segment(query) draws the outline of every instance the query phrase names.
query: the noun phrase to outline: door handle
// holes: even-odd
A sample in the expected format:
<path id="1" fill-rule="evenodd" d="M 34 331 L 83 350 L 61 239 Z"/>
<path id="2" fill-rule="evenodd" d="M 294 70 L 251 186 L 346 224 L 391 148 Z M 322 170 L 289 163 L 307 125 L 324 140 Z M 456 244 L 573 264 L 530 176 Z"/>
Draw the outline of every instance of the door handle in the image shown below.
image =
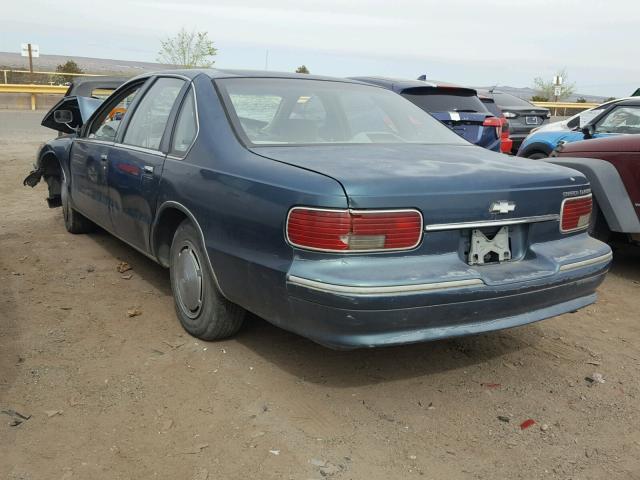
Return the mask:
<path id="1" fill-rule="evenodd" d="M 142 167 L 145 173 L 147 173 L 152 174 L 154 171 L 154 167 L 149 165 L 146 165 Z"/>
<path id="2" fill-rule="evenodd" d="M 102 153 L 100 156 L 100 160 L 103 161 L 107 161 L 108 157 L 109 156 L 105 153 Z"/>

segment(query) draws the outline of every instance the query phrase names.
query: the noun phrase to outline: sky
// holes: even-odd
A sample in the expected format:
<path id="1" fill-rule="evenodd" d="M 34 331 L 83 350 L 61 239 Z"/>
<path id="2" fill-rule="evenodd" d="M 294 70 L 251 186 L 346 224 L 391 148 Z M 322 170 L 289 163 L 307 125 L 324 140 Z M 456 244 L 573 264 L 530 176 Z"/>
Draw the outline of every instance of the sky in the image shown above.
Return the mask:
<path id="1" fill-rule="evenodd" d="M 41 54 L 70 55 L 140 61 L 156 61 L 161 40 L 183 28 L 207 32 L 219 50 L 216 60 L 216 67 L 291 71 L 304 63 L 312 73 L 335 76 L 376 75 L 410 78 L 425 74 L 430 78 L 474 86 L 505 85 L 520 87 L 532 86 L 534 77 L 549 79 L 565 66 L 579 93 L 606 96 L 626 96 L 640 86 L 640 64 L 637 60 L 637 47 L 640 42 L 640 1 L 636 0 L 353 0 L 189 0 L 182 2 L 164 0 L 54 1 L 22 0 L 18 2 L 3 2 L 0 18 L 0 51 L 19 51 L 21 43 L 31 42 L 39 45 Z"/>

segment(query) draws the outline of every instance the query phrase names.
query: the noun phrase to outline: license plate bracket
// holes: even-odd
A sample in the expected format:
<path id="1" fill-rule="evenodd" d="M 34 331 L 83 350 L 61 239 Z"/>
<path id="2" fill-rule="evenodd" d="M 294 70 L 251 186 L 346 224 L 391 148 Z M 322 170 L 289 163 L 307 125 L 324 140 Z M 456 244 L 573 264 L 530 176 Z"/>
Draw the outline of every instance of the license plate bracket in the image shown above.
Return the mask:
<path id="1" fill-rule="evenodd" d="M 473 229 L 471 233 L 470 245 L 468 257 L 468 265 L 483 265 L 487 263 L 501 263 L 512 259 L 509 234 L 509 226 L 503 226 L 492 238 L 488 238 L 481 230 Z"/>
<path id="2" fill-rule="evenodd" d="M 537 125 L 538 123 L 538 117 L 536 116 L 526 116 L 525 119 L 526 124 L 529 125 Z"/>

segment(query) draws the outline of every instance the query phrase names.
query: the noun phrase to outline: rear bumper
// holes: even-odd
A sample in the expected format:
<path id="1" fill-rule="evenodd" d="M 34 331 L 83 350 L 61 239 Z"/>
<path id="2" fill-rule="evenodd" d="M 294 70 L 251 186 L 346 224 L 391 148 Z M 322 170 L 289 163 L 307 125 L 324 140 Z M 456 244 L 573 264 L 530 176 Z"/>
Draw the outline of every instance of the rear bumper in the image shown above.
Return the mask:
<path id="1" fill-rule="evenodd" d="M 602 247 L 596 255 L 559 264 L 553 274 L 529 281 L 517 281 L 500 284 L 492 284 L 479 278 L 465 278 L 417 284 L 367 286 L 330 283 L 289 274 L 287 281 L 287 291 L 290 317 L 284 327 L 329 347 L 344 349 L 405 344 L 480 333 L 519 326 L 576 310 L 596 301 L 595 290 L 604 279 L 611 260 L 611 251 L 602 243 Z"/>
<path id="2" fill-rule="evenodd" d="M 529 134 L 529 132 L 525 133 L 519 133 L 521 134 L 514 133 L 509 135 L 509 137 L 512 141 L 513 145 L 512 147 L 512 151 L 517 152 L 520 147 L 525 139 Z"/>

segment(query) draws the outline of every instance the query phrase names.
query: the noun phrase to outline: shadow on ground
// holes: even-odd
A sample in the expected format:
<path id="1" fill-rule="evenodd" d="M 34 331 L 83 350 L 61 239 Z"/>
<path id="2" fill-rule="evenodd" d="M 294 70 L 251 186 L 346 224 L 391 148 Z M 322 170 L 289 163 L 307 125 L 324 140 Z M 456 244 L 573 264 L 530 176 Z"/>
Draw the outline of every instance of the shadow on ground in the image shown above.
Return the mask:
<path id="1" fill-rule="evenodd" d="M 109 233 L 99 227 L 98 229 L 87 236 L 98 246 L 109 253 L 110 255 L 119 260 L 128 262 L 134 269 L 135 273 L 148 282 L 163 295 L 172 295 L 168 270 Z"/>
<path id="2" fill-rule="evenodd" d="M 285 331 L 252 314 L 248 314 L 245 326 L 233 340 L 238 342 L 280 369 L 302 380 L 314 383 L 340 387 L 353 387 L 416 377 L 422 377 L 459 369 L 483 363 L 535 345 L 539 340 L 541 334 L 539 325 L 532 325 L 505 331 L 449 340 L 375 349 L 364 349 L 352 351 L 335 351 L 314 343 L 302 337 Z M 134 271 L 164 295 L 171 295 L 168 270 L 163 268 L 148 258 L 106 232 L 99 230 L 89 237 L 115 258 L 127 261 L 136 267 Z M 615 244 L 612 273 L 628 279 L 640 282 L 640 248 L 626 244 Z"/>
<path id="3" fill-rule="evenodd" d="M 611 245 L 614 257 L 611 272 L 625 279 L 637 282 L 640 282 L 640 246 L 624 242 L 616 242 Z"/>
<path id="4" fill-rule="evenodd" d="M 235 339 L 272 364 L 294 376 L 308 382 L 344 388 L 368 385 L 416 377 L 422 377 L 453 370 L 463 370 L 470 366 L 482 363 L 534 345 L 540 335 L 538 326 L 532 325 L 511 330 L 461 338 L 401 346 L 343 351 L 332 350 L 274 326 L 255 315 L 248 314 L 245 326 Z"/>

